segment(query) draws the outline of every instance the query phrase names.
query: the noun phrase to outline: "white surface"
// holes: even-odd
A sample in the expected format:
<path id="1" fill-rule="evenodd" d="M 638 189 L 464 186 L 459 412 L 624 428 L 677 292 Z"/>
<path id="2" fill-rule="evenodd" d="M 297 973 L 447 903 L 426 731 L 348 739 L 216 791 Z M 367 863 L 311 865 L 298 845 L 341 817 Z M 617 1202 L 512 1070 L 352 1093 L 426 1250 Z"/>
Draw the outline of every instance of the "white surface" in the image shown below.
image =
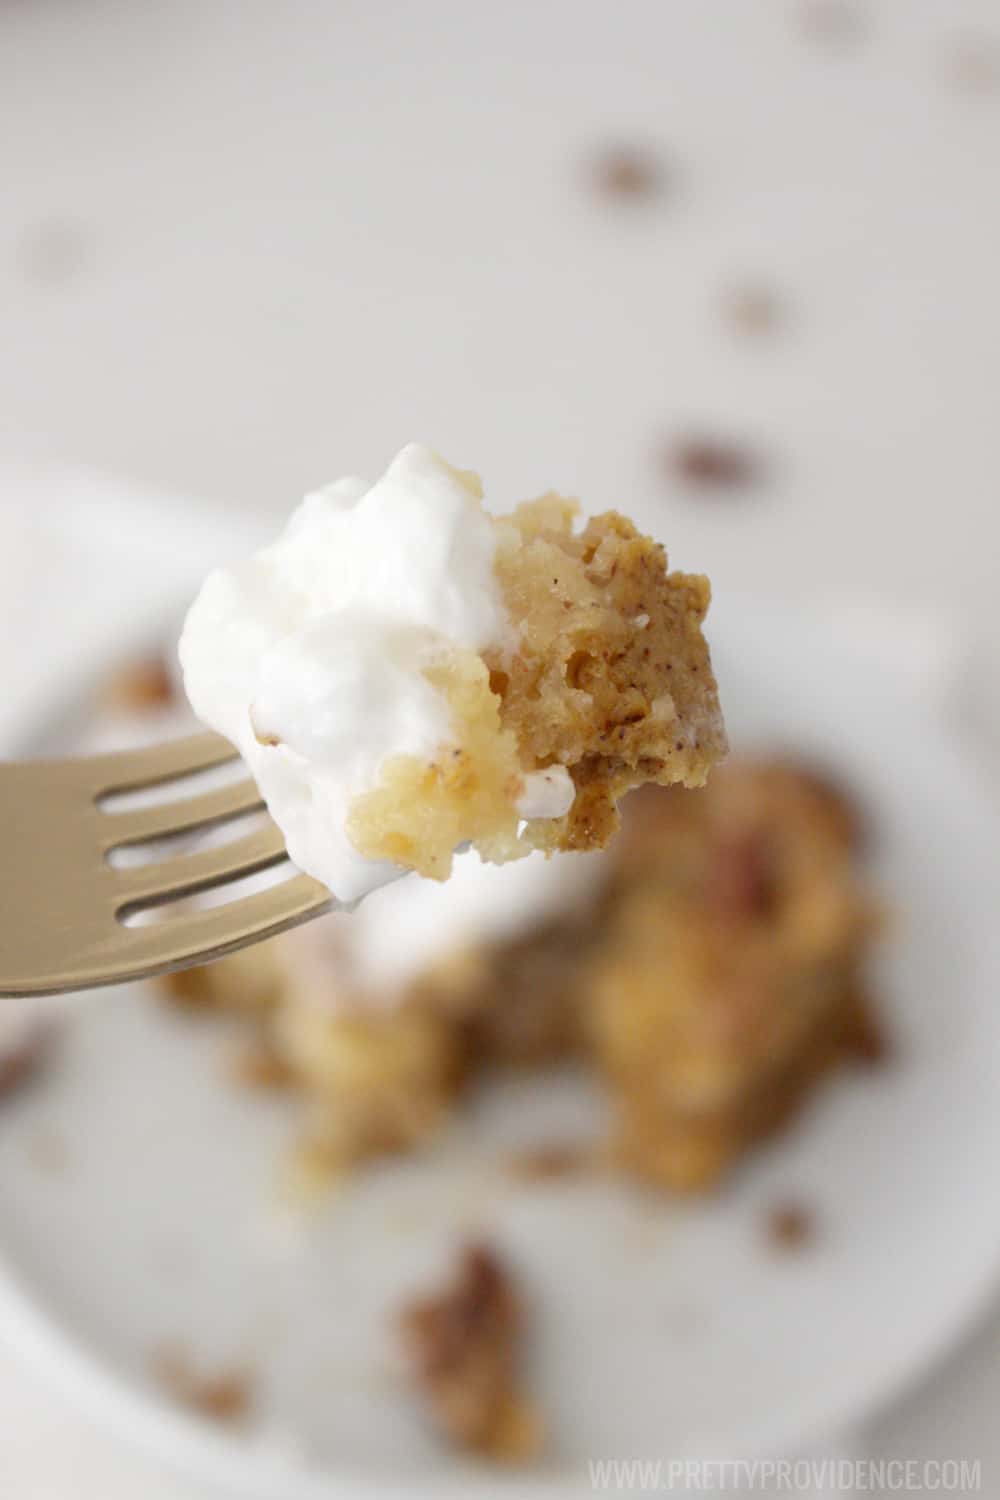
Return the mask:
<path id="1" fill-rule="evenodd" d="M 969 33 L 998 31 L 995 0 L 859 0 L 866 26 L 856 48 L 829 49 L 803 37 L 796 0 L 513 0 L 499 8 L 456 0 L 288 0 L 94 1 L 6 5 L 0 30 L 0 129 L 6 171 L 1 273 L 0 430 L 43 451 L 277 515 L 325 472 L 374 472 L 407 435 L 428 434 L 444 453 L 472 454 L 500 504 L 549 482 L 595 506 L 638 498 L 656 508 L 678 559 L 711 560 L 719 588 L 755 579 L 803 594 L 838 587 L 946 602 L 990 620 L 997 528 L 993 423 L 1000 303 L 993 293 L 1000 252 L 1000 107 L 997 94 L 963 92 L 947 82 L 951 49 Z M 689 422 L 749 435 L 775 466 L 764 502 L 687 504 L 659 462 L 662 437 Z M 652 142 L 672 166 L 676 188 L 657 203 L 611 206 L 588 191 L 590 153 L 620 139 Z M 727 289 L 750 278 L 774 285 L 788 316 L 769 341 L 736 338 L 721 311 Z M 77 238 L 77 259 L 60 277 L 43 249 L 59 225 Z"/>
<path id="2" fill-rule="evenodd" d="M 709 567 L 717 585 L 860 601 L 851 616 L 864 641 L 879 597 L 910 608 L 899 631 L 904 654 L 926 637 L 935 664 L 905 671 L 924 693 L 947 677 L 949 640 L 980 630 L 966 704 L 1000 731 L 1000 694 L 982 700 L 1000 665 L 994 618 L 1000 510 L 996 503 L 995 371 L 1000 319 L 994 272 L 1000 256 L 998 96 L 948 86 L 949 49 L 962 36 L 998 27 L 994 0 L 868 0 L 859 46 L 830 52 L 801 38 L 794 0 L 629 0 L 621 5 L 558 0 L 491 7 L 433 0 L 419 6 L 226 0 L 40 2 L 0 7 L 0 136 L 5 188 L 0 240 L 0 431 L 15 448 L 90 462 L 235 504 L 250 541 L 251 509 L 278 511 L 320 473 L 376 465 L 408 432 L 427 431 L 448 451 L 472 453 L 510 501 L 545 479 L 588 500 L 646 509 L 681 565 Z M 6 470 L 0 606 L 6 680 L 0 715 L 47 702 L 47 668 L 67 637 L 86 648 L 109 569 L 141 608 L 145 583 L 120 545 L 136 515 L 161 558 L 176 554 L 175 523 L 137 505 L 130 489 L 97 485 L 109 513 L 101 568 L 74 572 L 76 511 L 43 506 L 27 474 Z M 16 1366 L 0 1365 L 0 1483 L 25 1498 L 203 1497 L 140 1467 L 83 1425 Z M 994 1318 L 963 1357 L 869 1434 L 875 1454 L 983 1456 L 986 1488 L 1000 1471 L 1000 1319 Z M 759 500 L 689 503 L 660 471 L 661 435 L 691 421 L 747 433 L 775 460 L 774 482 Z M 585 162 L 592 147 L 634 137 L 660 146 L 677 165 L 677 192 L 662 204 L 613 210 L 587 195 Z M 766 344 L 734 340 L 719 312 L 725 288 L 753 277 L 774 282 L 789 317 Z M 23 517 L 44 510 L 47 552 L 67 565 L 50 597 L 30 588 L 37 544 Z"/>
<path id="3" fill-rule="evenodd" d="M 425 676 L 425 669 L 448 652 L 513 646 L 514 637 L 494 567 L 497 537 L 474 477 L 458 472 L 428 447 L 412 443 L 400 451 L 375 483 L 347 477 L 307 495 L 269 546 L 208 575 L 187 615 L 179 647 L 186 691 L 198 717 L 239 746 L 298 867 L 321 881 L 346 906 L 400 876 L 400 866 L 361 855 L 346 832 L 353 801 L 376 786 L 385 760 L 399 755 L 432 761 L 448 743 L 457 743 L 446 696 Z"/>

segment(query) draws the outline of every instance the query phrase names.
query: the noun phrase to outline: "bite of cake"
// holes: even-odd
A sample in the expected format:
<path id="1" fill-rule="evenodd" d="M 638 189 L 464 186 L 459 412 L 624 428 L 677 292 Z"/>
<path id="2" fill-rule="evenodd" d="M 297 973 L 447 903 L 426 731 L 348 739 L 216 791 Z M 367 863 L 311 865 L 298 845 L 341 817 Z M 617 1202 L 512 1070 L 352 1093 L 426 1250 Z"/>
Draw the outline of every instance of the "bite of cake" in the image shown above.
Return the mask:
<path id="1" fill-rule="evenodd" d="M 707 579 L 668 571 L 665 550 L 614 511 L 579 524 L 576 504 L 550 494 L 495 519 L 483 507 L 480 481 L 417 444 L 403 449 L 376 485 L 345 479 L 307 497 L 276 542 L 237 567 L 210 574 L 189 614 L 179 646 L 187 691 L 197 715 L 232 740 L 249 764 L 297 866 L 324 882 L 340 903 L 350 904 L 405 871 L 447 880 L 455 850 L 470 843 L 490 862 L 503 863 L 536 850 L 587 850 L 605 846 L 618 826 L 617 802 L 626 789 L 645 782 L 700 786 L 727 746 L 703 624 L 710 597 Z"/>

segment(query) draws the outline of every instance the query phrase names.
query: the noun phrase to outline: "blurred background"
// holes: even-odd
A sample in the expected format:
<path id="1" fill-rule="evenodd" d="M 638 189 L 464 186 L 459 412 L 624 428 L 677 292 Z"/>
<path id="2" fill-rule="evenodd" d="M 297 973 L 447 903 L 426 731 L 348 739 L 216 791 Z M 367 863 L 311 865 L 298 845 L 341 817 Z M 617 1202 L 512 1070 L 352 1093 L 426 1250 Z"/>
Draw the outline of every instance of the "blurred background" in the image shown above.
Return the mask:
<path id="1" fill-rule="evenodd" d="M 1000 18 L 993 0 L 513 0 L 501 5 L 447 0 L 144 0 L 1 0 L 0 30 L 0 663 L 29 696 L 35 675 L 25 635 L 101 607 L 95 565 L 74 574 L 70 535 L 107 472 L 116 507 L 99 522 L 110 568 L 130 526 L 147 527 L 151 495 L 159 518 L 203 513 L 222 532 L 257 537 L 306 490 L 348 471 L 376 476 L 403 442 L 420 439 L 482 475 L 497 510 L 552 486 L 596 510 L 617 505 L 660 535 L 678 566 L 709 571 L 717 594 L 807 601 L 964 730 L 983 764 L 1000 755 L 997 402 L 1000 394 Z M 147 1469 L 6 1356 L 0 1362 L 0 1487 L 15 1495 L 197 1497 L 201 1490 Z M 995 1316 L 929 1383 L 871 1423 L 866 1452 L 992 1456 L 999 1484 L 1000 1318 Z M 39 589 L 35 572 L 61 549 L 63 571 Z"/>

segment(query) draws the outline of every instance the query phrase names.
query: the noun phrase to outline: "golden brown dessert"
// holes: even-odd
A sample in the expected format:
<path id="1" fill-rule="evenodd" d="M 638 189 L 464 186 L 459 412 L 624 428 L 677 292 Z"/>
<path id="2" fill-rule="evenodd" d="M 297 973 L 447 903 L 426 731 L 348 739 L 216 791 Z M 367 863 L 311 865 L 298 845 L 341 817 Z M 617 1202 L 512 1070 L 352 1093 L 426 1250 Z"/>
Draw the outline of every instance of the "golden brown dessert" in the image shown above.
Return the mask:
<path id="1" fill-rule="evenodd" d="M 414 1149 L 428 1139 L 447 1118 L 465 1070 L 460 1034 L 447 1020 L 410 1002 L 393 1009 L 332 1012 L 310 1005 L 290 1007 L 277 1018 L 278 1046 L 300 1084 L 306 1113 L 292 1183 L 297 1192 L 309 1194 L 359 1161 Z"/>
<path id="2" fill-rule="evenodd" d="M 855 870 L 857 818 L 844 799 L 828 784 L 796 768 L 766 763 L 727 767 L 704 794 L 684 799 L 669 792 L 636 798 L 619 849 L 606 926 L 587 983 L 593 1057 L 607 1078 L 616 1113 L 616 1147 L 626 1168 L 675 1190 L 698 1189 L 713 1183 L 749 1144 L 781 1125 L 819 1076 L 856 1047 L 870 1046 L 860 967 L 878 921 Z"/>
<path id="3" fill-rule="evenodd" d="M 535 1458 L 542 1443 L 542 1428 L 537 1412 L 521 1391 L 519 1367 L 524 1320 L 522 1304 L 509 1270 L 488 1246 L 469 1246 L 462 1253 L 450 1284 L 439 1292 L 411 1301 L 400 1314 L 400 1336 L 413 1381 L 436 1428 L 451 1445 L 503 1462 L 521 1462 Z"/>
<path id="4" fill-rule="evenodd" d="M 727 748 L 709 652 L 701 628 L 711 598 L 707 579 L 667 571 L 666 552 L 620 515 L 608 512 L 574 531 L 577 506 L 552 494 L 520 507 L 512 516 L 498 520 L 496 570 L 516 638 L 480 654 L 454 650 L 426 669 L 426 676 L 448 697 L 456 740 L 432 763 L 404 755 L 385 763 L 377 786 L 353 801 L 346 826 L 353 845 L 368 858 L 394 861 L 433 879 L 447 879 L 456 846 L 470 840 L 490 862 L 503 863 L 536 848 L 586 850 L 605 846 L 618 827 L 617 801 L 629 788 L 647 782 L 700 786 Z M 526 778 L 547 772 L 571 777 L 569 810 L 562 816 L 525 819 Z"/>
<path id="5" fill-rule="evenodd" d="M 836 1063 L 848 1058 L 879 1059 L 885 1046 L 864 997 L 862 969 L 879 918 L 857 868 L 863 829 L 857 810 L 837 788 L 808 770 L 772 761 L 727 765 L 698 793 L 646 787 L 626 802 L 624 832 L 598 864 L 599 890 L 507 937 L 443 950 L 390 995 L 365 990 L 345 948 L 349 915 L 286 935 L 259 949 L 255 972 L 243 954 L 169 981 L 191 1002 L 243 1012 L 260 1065 L 247 1070 L 251 1082 L 288 1082 L 304 1103 L 305 1127 L 293 1183 L 312 1192 L 373 1156 L 419 1149 L 459 1107 L 463 1084 L 485 1068 L 508 1064 L 545 1066 L 571 1056 L 592 1067 L 609 1094 L 613 1123 L 610 1142 L 538 1141 L 503 1160 L 508 1173 L 537 1191 L 557 1191 L 559 1182 L 582 1172 L 612 1169 L 670 1191 L 707 1190 L 759 1139 L 783 1125 Z M 516 1356 L 523 1315 L 507 1275 L 488 1251 L 467 1252 L 451 1288 L 408 1309 L 402 1326 L 416 1382 L 438 1431 L 451 1443 L 492 1459 L 528 1459 L 540 1443 L 538 1419 L 516 1389 Z M 771 1237 L 788 1247 L 806 1244 L 811 1225 L 795 1204 L 784 1204 L 769 1219 Z"/>
<path id="6" fill-rule="evenodd" d="M 460 948 L 429 964 L 396 995 L 376 995 L 359 983 L 338 946 L 335 925 L 353 920 L 339 915 L 321 929 L 304 928 L 212 964 L 164 977 L 172 1001 L 186 1008 L 230 1011 L 240 1017 L 244 1028 L 228 1069 L 231 1079 L 251 1087 L 273 1086 L 292 1090 L 302 1104 L 302 1122 L 290 1185 L 306 1198 L 362 1161 L 415 1149 L 431 1138 L 451 1114 L 469 1077 L 490 1064 L 540 1065 L 579 1052 L 584 1034 L 578 982 L 581 957 L 592 938 L 587 909 L 559 921 L 548 921 L 526 935 L 477 948 Z"/>
<path id="7" fill-rule="evenodd" d="M 603 891 L 576 907 L 501 940 L 444 951 L 391 996 L 365 990 L 337 945 L 352 917 L 332 918 L 327 932 L 311 927 L 169 981 L 186 1000 L 242 1010 L 252 1023 L 257 1067 L 241 1062 L 250 1080 L 288 1083 L 304 1102 L 300 1183 L 320 1184 L 367 1158 L 417 1148 L 452 1115 L 468 1077 L 497 1063 L 543 1065 L 573 1055 L 597 1069 L 611 1097 L 615 1126 L 612 1154 L 624 1170 L 678 1191 L 708 1188 L 755 1141 L 781 1125 L 824 1073 L 846 1055 L 877 1059 L 885 1048 L 864 998 L 862 970 L 878 916 L 857 872 L 859 817 L 842 793 L 809 772 L 772 761 L 724 767 L 702 793 L 646 788 L 626 804 L 626 828 L 602 866 Z"/>
<path id="8" fill-rule="evenodd" d="M 420 984 L 393 1004 L 382 1003 L 358 986 L 338 945 L 336 924 L 352 920 L 340 915 L 322 929 L 304 928 L 229 956 L 217 963 L 166 976 L 163 981 L 173 1001 L 186 1008 L 230 1011 L 240 1017 L 250 1034 L 241 1036 L 227 1071 L 233 1080 L 251 1087 L 279 1087 L 291 1090 L 302 1105 L 302 1121 L 290 1185 L 305 1197 L 360 1161 L 415 1149 L 444 1121 L 466 1070 L 465 1039 L 447 1003 L 452 989 L 476 991 L 483 982 L 477 963 L 457 985 L 442 970 L 437 983 L 427 980 L 436 1004 L 424 1005 Z"/>

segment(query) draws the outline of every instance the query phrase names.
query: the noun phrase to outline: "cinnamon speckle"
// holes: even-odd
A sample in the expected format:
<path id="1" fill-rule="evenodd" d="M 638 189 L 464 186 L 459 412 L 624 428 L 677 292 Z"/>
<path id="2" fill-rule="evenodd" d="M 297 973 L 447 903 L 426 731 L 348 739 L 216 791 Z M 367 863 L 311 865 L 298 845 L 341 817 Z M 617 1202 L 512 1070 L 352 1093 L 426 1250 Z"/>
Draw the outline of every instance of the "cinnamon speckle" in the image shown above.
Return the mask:
<path id="1" fill-rule="evenodd" d="M 605 198 L 623 201 L 631 201 L 649 199 L 661 194 L 667 187 L 670 177 L 662 160 L 647 148 L 617 144 L 601 152 L 592 160 L 591 175 L 595 190 Z"/>
<path id="2" fill-rule="evenodd" d="M 813 1214 L 805 1205 L 792 1200 L 773 1205 L 768 1211 L 765 1225 L 767 1240 L 774 1249 L 782 1251 L 799 1251 L 805 1248 L 814 1240 L 816 1228 Z"/>
<path id="3" fill-rule="evenodd" d="M 763 466 L 759 457 L 749 446 L 730 438 L 697 434 L 675 440 L 665 452 L 666 465 L 681 482 L 690 489 L 721 492 L 750 488 L 762 477 Z"/>
<path id="4" fill-rule="evenodd" d="M 744 336 L 758 338 L 773 334 L 783 321 L 783 309 L 781 300 L 773 289 L 762 283 L 747 283 L 730 287 L 723 297 L 723 312 L 727 322 L 734 331 Z"/>
<path id="5" fill-rule="evenodd" d="M 0 1101 L 9 1098 L 36 1081 L 48 1057 L 54 1038 L 54 1030 L 51 1024 L 23 1016 L 23 1023 L 12 1028 L 10 1035 L 0 1037 Z M 19 1002 L 9 1001 L 10 1006 Z"/>

